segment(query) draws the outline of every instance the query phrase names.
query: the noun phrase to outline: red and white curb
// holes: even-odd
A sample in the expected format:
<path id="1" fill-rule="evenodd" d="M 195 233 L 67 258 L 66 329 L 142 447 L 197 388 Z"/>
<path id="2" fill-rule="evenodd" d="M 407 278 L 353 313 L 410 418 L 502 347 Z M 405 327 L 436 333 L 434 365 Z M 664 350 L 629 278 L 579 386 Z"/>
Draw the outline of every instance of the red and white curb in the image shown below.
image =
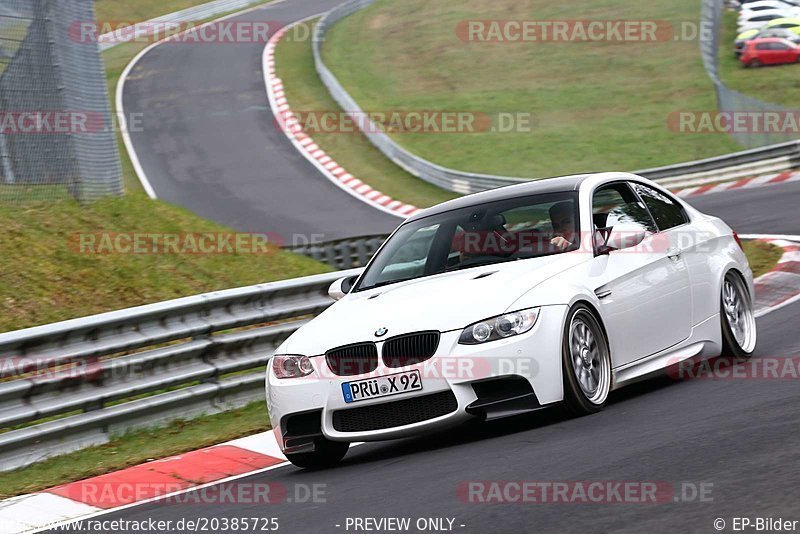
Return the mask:
<path id="1" fill-rule="evenodd" d="M 319 15 L 315 15 L 287 26 L 275 33 L 269 41 L 263 53 L 263 69 L 269 102 L 278 127 L 282 130 L 299 152 L 333 183 L 348 193 L 382 211 L 403 218 L 410 217 L 421 210 L 417 207 L 392 198 L 373 188 L 351 174 L 319 147 L 303 129 L 289 104 L 285 94 L 282 80 L 276 76 L 275 53 L 276 45 L 292 27 L 317 17 Z"/>
<path id="2" fill-rule="evenodd" d="M 776 174 L 770 174 L 733 181 L 690 187 L 672 191 L 678 196 L 684 198 L 727 191 L 760 187 L 796 181 L 800 180 L 800 172 L 796 171 L 788 171 Z"/>
<path id="3" fill-rule="evenodd" d="M 339 163 L 318 146 L 303 128 L 289 104 L 282 81 L 276 74 L 275 48 L 290 28 L 319 16 L 315 15 L 290 25 L 275 33 L 266 46 L 263 55 L 263 71 L 270 105 L 278 127 L 282 130 L 300 153 L 331 181 L 344 190 L 376 208 L 400 217 L 406 218 L 419 212 L 420 208 L 391 198 L 351 174 Z M 780 173 L 747 178 L 733 181 L 680 188 L 671 188 L 676 195 L 683 198 L 731 190 L 746 189 L 800 180 L 800 172 L 788 171 Z M 693 181 L 687 181 L 682 185 L 691 185 Z M 701 182 L 709 180 L 704 178 Z"/>
<path id="4" fill-rule="evenodd" d="M 7 534 L 34 532 L 76 519 L 87 519 L 106 512 L 173 496 L 279 467 L 287 464 L 285 456 L 281 453 L 273 432 L 269 431 L 206 448 L 154 461 L 92 478 L 55 487 L 41 492 L 0 501 L 0 532 Z"/>
<path id="5" fill-rule="evenodd" d="M 800 300 L 800 236 L 741 235 L 741 239 L 758 239 L 770 243 L 783 249 L 783 254 L 775 267 L 769 272 L 755 280 L 755 291 L 756 297 L 754 305 L 755 316 L 759 317 Z"/>

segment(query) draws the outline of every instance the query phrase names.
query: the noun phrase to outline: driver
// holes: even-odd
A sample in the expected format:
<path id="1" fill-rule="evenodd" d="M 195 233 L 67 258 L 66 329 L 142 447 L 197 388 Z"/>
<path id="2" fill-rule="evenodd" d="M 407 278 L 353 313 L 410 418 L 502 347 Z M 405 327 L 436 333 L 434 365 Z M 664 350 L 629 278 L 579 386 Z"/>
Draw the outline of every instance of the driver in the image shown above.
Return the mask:
<path id="1" fill-rule="evenodd" d="M 565 201 L 553 205 L 549 210 L 550 217 L 555 236 L 551 239 L 550 243 L 562 251 L 568 249 L 576 242 L 573 202 Z"/>

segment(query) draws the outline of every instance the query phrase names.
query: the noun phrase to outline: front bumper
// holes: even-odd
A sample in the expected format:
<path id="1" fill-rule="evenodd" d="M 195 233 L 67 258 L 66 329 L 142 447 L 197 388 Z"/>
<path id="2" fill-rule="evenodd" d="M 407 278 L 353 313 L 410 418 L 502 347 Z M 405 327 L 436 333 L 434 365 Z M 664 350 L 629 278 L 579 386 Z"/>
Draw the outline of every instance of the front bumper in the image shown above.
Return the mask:
<path id="1" fill-rule="evenodd" d="M 299 414 L 312 414 L 319 422 L 319 434 L 332 441 L 373 441 L 413 436 L 459 424 L 473 417 L 466 409 L 478 401 L 475 384 L 485 383 L 492 378 L 521 377 L 528 381 L 539 405 L 544 405 L 563 400 L 562 364 L 561 351 L 563 322 L 568 306 L 544 306 L 541 310 L 535 326 L 525 334 L 480 345 L 458 345 L 459 331 L 443 332 L 434 356 L 422 363 L 401 368 L 388 368 L 381 360 L 375 373 L 356 376 L 337 376 L 330 371 L 324 357 L 311 358 L 315 371 L 307 377 L 292 379 L 277 379 L 270 368 L 267 375 L 267 400 L 271 421 L 281 448 L 285 450 L 289 419 Z M 422 390 L 347 404 L 344 400 L 341 385 L 347 382 L 417 369 L 422 376 Z M 435 416 L 409 423 L 402 422 L 396 426 L 385 427 L 386 423 L 376 422 L 377 430 L 342 431 L 342 412 L 370 407 L 378 408 L 359 412 L 366 418 L 393 413 L 399 417 L 389 421 L 407 421 L 396 411 L 413 409 L 419 419 L 421 409 L 429 408 Z M 455 397 L 445 405 L 446 413 L 440 415 L 445 397 Z M 377 342 L 380 355 L 383 342 Z M 436 401 L 437 408 L 428 404 Z M 339 411 L 338 421 L 333 421 Z"/>

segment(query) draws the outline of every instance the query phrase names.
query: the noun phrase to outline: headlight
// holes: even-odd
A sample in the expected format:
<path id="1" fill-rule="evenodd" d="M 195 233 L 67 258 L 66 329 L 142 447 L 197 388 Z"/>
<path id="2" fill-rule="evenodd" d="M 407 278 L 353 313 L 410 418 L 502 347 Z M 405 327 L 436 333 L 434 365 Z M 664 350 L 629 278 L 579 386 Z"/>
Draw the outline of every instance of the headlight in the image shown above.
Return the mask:
<path id="1" fill-rule="evenodd" d="M 537 319 L 539 312 L 539 308 L 533 308 L 509 313 L 482 321 L 469 326 L 462 331 L 459 340 L 459 344 L 473 345 L 502 339 L 527 332 L 533 327 Z"/>
<path id="2" fill-rule="evenodd" d="M 310 360 L 307 356 L 297 355 L 276 355 L 272 357 L 272 369 L 278 379 L 297 378 L 309 375 L 314 371 Z"/>

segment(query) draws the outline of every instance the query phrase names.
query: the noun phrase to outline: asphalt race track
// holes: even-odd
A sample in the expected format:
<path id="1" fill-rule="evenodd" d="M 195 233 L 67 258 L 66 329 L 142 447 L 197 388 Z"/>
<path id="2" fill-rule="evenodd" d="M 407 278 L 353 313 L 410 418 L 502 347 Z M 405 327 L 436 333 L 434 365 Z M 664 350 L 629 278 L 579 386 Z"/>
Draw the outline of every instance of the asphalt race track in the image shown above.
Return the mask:
<path id="1" fill-rule="evenodd" d="M 730 532 L 733 516 L 800 518 L 797 452 L 800 447 L 800 390 L 795 379 L 739 379 L 699 380 L 658 377 L 614 393 L 606 410 L 593 416 L 568 420 L 553 410 L 423 438 L 363 445 L 352 449 L 340 467 L 314 473 L 286 466 L 241 479 L 236 484 L 270 483 L 283 485 L 291 497 L 300 485 L 324 484 L 325 502 L 265 504 L 148 503 L 104 515 L 97 519 L 156 520 L 191 518 L 277 517 L 282 532 L 344 532 L 347 518 L 368 517 L 453 518 L 456 532 L 715 532 L 714 519 L 724 519 Z M 654 504 L 484 504 L 463 502 L 456 493 L 460 483 L 468 481 L 615 481 L 668 483 L 675 491 L 665 501 Z M 730 219 L 738 231 L 800 234 L 800 219 L 796 207 L 800 183 L 754 190 L 713 194 L 693 200 L 699 208 Z M 791 356 L 800 354 L 800 302 L 759 318 L 759 342 L 755 359 Z M 710 492 L 702 503 L 691 491 L 701 486 Z"/>
<path id="2" fill-rule="evenodd" d="M 727 191 L 684 199 L 703 212 L 721 217 L 736 231 L 740 233 L 773 234 L 800 234 L 800 185 L 797 181 L 783 184 L 750 189 Z"/>
<path id="3" fill-rule="evenodd" d="M 141 118 L 141 128 L 131 132 L 132 141 L 146 175 L 160 199 L 185 207 L 203 217 L 217 221 L 240 231 L 277 233 L 290 245 L 294 237 L 326 241 L 347 237 L 390 233 L 403 219 L 377 210 L 346 193 L 330 182 L 299 154 L 276 124 L 269 108 L 261 63 L 265 42 L 248 43 L 168 43 L 155 47 L 137 62 L 125 85 L 123 100 L 126 116 Z M 231 19 L 226 22 L 270 21 L 285 24 L 331 9 L 342 0 L 293 0 L 269 5 Z"/>
<path id="4" fill-rule="evenodd" d="M 149 503 L 106 514 L 102 518 L 140 521 L 212 518 L 277 517 L 282 532 L 346 532 L 346 518 L 376 518 L 453 518 L 455 532 L 715 532 L 714 519 L 723 518 L 730 532 L 733 516 L 800 518 L 797 452 L 800 448 L 800 390 L 797 379 L 678 380 L 661 377 L 615 392 L 606 410 L 590 417 L 567 419 L 554 410 L 417 439 L 367 444 L 352 449 L 340 467 L 314 473 L 287 466 L 238 480 L 235 484 L 266 483 L 283 485 L 291 496 L 299 485 L 323 484 L 326 502 L 277 504 Z M 401 220 L 376 210 L 339 190 L 316 171 L 275 127 L 267 104 L 260 64 L 263 43 L 214 45 L 161 45 L 146 55 L 131 74 L 124 96 L 126 113 L 144 112 L 144 132 L 132 134 L 138 156 L 159 197 L 243 231 L 270 231 L 282 234 L 324 234 L 326 240 L 355 235 L 387 233 Z M 464 481 L 617 481 L 669 483 L 679 498 L 682 486 L 709 488 L 708 500 L 670 498 L 657 504 L 485 504 L 464 502 L 456 491 Z M 712 194 L 688 199 L 702 211 L 722 217 L 739 233 L 800 234 L 800 182 Z M 797 356 L 800 351 L 800 302 L 759 318 L 759 342 L 755 358 Z M 265 7 L 233 20 L 277 20 L 287 23 L 329 9 L 340 0 L 297 0 Z"/>
<path id="5" fill-rule="evenodd" d="M 141 118 L 141 128 L 131 132 L 132 141 L 143 169 L 159 198 L 241 231 L 278 233 L 288 245 L 296 238 L 327 241 L 351 236 L 387 234 L 403 220 L 375 209 L 333 185 L 302 157 L 276 126 L 266 98 L 261 61 L 264 43 L 249 43 L 168 43 L 157 46 L 140 59 L 126 81 L 123 99 L 126 115 Z M 729 206 L 730 194 L 749 200 L 736 208 L 727 219 L 737 230 L 747 224 L 750 232 L 773 233 L 785 214 L 792 214 L 791 198 L 781 191 L 796 191 L 796 186 L 786 185 L 691 199 L 699 207 L 715 214 Z M 228 20 L 232 22 L 267 21 L 285 24 L 326 11 L 342 0 L 293 0 L 266 6 Z"/>

